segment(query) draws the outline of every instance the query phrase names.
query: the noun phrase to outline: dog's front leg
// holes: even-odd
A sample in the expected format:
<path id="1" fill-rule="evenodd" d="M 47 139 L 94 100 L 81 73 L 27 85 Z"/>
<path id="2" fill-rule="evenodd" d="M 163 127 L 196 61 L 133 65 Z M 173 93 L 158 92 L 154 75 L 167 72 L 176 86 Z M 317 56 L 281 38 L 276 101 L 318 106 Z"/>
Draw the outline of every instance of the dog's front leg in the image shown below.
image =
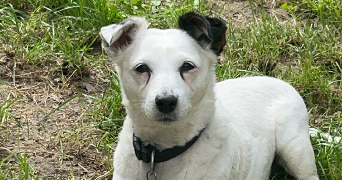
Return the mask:
<path id="1" fill-rule="evenodd" d="M 113 176 L 113 180 L 128 180 L 122 177 L 114 171 Z"/>

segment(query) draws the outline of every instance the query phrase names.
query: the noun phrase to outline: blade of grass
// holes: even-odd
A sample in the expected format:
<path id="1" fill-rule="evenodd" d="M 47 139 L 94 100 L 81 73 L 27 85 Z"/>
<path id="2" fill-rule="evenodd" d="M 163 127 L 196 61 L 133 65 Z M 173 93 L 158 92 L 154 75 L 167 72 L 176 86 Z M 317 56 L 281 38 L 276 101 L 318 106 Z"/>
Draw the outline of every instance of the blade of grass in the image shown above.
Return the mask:
<path id="1" fill-rule="evenodd" d="M 68 99 L 62 103 L 56 108 L 52 110 L 43 117 L 43 119 L 47 119 L 50 115 L 57 111 L 66 104 L 72 100 L 76 98 L 78 98 L 82 96 L 82 94 L 80 93 L 78 94 L 73 96 Z"/>

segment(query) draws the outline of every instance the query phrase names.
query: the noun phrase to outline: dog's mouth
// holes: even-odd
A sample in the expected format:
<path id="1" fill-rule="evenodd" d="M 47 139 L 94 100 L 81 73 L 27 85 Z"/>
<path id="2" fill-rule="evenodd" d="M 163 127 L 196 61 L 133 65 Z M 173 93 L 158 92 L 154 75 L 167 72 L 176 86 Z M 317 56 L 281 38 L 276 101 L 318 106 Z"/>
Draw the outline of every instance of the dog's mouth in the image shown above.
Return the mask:
<path id="1" fill-rule="evenodd" d="M 170 113 L 161 113 L 159 112 L 155 118 L 157 121 L 165 123 L 170 123 L 178 120 L 179 118 L 177 117 L 180 117 L 176 115 L 178 114 L 174 112 Z"/>
<path id="2" fill-rule="evenodd" d="M 157 121 L 168 123 L 175 121 L 177 120 L 173 118 L 162 118 Z"/>

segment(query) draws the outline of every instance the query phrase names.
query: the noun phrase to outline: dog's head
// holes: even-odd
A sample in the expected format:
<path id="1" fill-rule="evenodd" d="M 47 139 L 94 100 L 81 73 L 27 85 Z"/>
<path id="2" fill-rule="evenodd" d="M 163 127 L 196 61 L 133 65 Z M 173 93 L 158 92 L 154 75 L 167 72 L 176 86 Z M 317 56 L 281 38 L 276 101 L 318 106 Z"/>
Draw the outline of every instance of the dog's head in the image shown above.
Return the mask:
<path id="1" fill-rule="evenodd" d="M 102 45 L 111 60 L 115 63 L 115 67 L 121 81 L 123 96 L 123 102 L 130 116 L 135 116 L 145 123 L 149 121 L 169 122 L 173 122 L 184 119 L 188 116 L 193 116 L 196 111 L 204 102 L 205 97 L 210 98 L 205 100 L 207 102 L 214 101 L 213 88 L 215 81 L 215 68 L 216 56 L 221 53 L 226 43 L 225 37 L 225 33 L 227 29 L 226 25 L 221 19 L 205 17 L 194 13 L 189 13 L 179 17 L 179 28 L 163 30 L 159 29 L 148 29 L 148 23 L 144 18 L 138 17 L 129 18 L 117 24 L 113 24 L 102 28 L 100 34 L 102 41 Z"/>

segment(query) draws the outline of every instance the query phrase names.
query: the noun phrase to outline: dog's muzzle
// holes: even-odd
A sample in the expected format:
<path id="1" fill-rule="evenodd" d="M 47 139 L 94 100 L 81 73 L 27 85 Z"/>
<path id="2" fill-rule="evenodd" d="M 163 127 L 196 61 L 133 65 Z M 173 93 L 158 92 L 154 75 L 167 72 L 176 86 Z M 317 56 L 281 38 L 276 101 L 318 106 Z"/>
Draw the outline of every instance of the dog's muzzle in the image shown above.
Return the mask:
<path id="1" fill-rule="evenodd" d="M 178 100 L 177 97 L 173 95 L 171 95 L 164 97 L 156 96 L 155 100 L 156 106 L 160 112 L 164 113 L 166 114 L 171 112 L 174 111 L 177 105 Z"/>

